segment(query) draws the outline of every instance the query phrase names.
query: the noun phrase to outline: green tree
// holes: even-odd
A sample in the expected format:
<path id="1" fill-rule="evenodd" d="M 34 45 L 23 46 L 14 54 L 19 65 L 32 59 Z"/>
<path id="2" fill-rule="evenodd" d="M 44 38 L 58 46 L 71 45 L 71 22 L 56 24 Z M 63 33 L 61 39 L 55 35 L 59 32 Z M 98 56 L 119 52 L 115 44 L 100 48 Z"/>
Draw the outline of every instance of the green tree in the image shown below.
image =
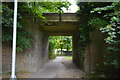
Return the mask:
<path id="1" fill-rule="evenodd" d="M 18 21 L 17 25 L 18 31 L 17 36 L 18 34 L 17 39 L 17 50 L 19 51 L 23 51 L 25 47 L 29 47 L 32 46 L 32 41 L 33 41 L 32 37 L 32 33 L 31 33 L 27 31 L 29 29 L 25 27 L 21 21 L 22 20 L 24 19 L 24 14 L 32 15 L 32 16 L 37 18 L 41 20 L 41 19 L 45 19 L 45 17 L 41 14 L 44 12 L 58 12 L 62 10 L 59 10 L 63 7 L 68 8 L 68 6 L 71 4 L 67 2 L 21 2 L 19 3 L 18 4 Z M 15 3 L 10 2 L 12 3 L 5 2 L 3 3 L 2 4 L 2 11 L 1 9 L 2 15 L 2 26 L 3 26 L 2 30 L 3 28 L 2 33 L 3 33 L 2 36 L 2 40 L 5 44 L 7 42 L 11 43 L 12 37 L 12 30 L 13 20 L 13 16 L 14 10 L 13 12 L 14 4 Z"/>
<path id="2" fill-rule="evenodd" d="M 106 57 L 106 61 L 103 63 L 108 66 L 113 66 L 117 69 L 120 69 L 120 53 L 119 55 L 120 51 L 120 2 L 113 2 L 112 4 L 107 6 L 103 7 L 94 8 L 92 12 L 97 12 L 102 13 L 98 15 L 100 15 L 105 12 L 107 12 L 101 17 L 104 18 L 105 21 L 106 19 L 107 25 L 101 26 L 100 29 L 102 33 L 106 33 L 107 34 L 107 38 L 104 39 L 109 46 L 107 50 L 108 50 L 108 54 L 104 57 Z M 93 26 L 93 23 L 97 23 L 96 22 L 95 20 L 92 24 Z"/>
<path id="3" fill-rule="evenodd" d="M 67 51 L 72 48 L 72 37 L 70 36 L 63 36 L 62 40 L 64 45 L 63 45 L 66 50 L 67 48 Z"/>
<path id="4" fill-rule="evenodd" d="M 77 10 L 78 24 L 79 28 L 79 32 L 80 36 L 79 34 L 79 40 L 78 45 L 79 43 L 79 47 L 78 51 L 79 49 L 80 60 L 82 64 L 84 61 L 85 55 L 84 57 L 85 49 L 86 45 L 90 42 L 89 32 L 90 34 L 90 32 L 95 30 L 96 26 L 95 27 L 88 25 L 91 23 L 89 21 L 94 17 L 98 16 L 100 17 L 105 14 L 98 15 L 100 14 L 96 14 L 98 13 L 96 12 L 92 14 L 91 15 L 91 10 L 92 12 L 93 8 L 102 7 L 104 7 L 112 3 L 106 3 L 92 2 L 78 2 L 77 4 L 79 8 L 78 12 Z M 94 21 L 96 21 L 95 18 Z"/>
<path id="5" fill-rule="evenodd" d="M 70 36 L 52 36 L 48 37 L 50 38 L 50 52 L 52 52 L 53 54 L 54 49 L 61 49 L 61 55 L 62 53 L 62 49 L 67 49 L 67 51 L 70 49 L 72 49 L 72 37 Z"/>

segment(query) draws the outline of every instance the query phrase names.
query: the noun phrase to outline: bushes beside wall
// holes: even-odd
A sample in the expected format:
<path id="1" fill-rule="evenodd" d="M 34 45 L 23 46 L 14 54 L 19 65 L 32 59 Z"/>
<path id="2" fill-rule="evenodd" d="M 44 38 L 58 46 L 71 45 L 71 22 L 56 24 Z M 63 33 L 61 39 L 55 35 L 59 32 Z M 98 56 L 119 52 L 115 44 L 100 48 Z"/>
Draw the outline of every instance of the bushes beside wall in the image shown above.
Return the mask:
<path id="1" fill-rule="evenodd" d="M 120 39 L 119 36 L 120 38 L 119 34 L 120 35 L 119 31 L 120 31 L 119 27 L 120 25 L 120 9 L 119 11 L 120 7 L 120 2 L 116 2 L 112 3 L 112 4 L 108 6 L 102 7 L 99 8 L 99 7 L 93 9 L 93 12 L 97 12 L 101 13 L 98 15 L 102 15 L 102 17 L 90 19 L 92 20 L 90 22 L 94 21 L 93 22 L 91 25 L 94 26 L 94 24 L 96 24 L 96 26 L 99 26 L 100 25 L 100 26 L 99 30 L 100 28 L 101 32 L 106 34 L 106 38 L 104 39 L 107 44 L 108 44 L 107 51 L 106 55 L 104 56 L 106 60 L 102 63 L 109 69 L 113 68 L 112 69 L 111 73 L 112 72 L 117 72 L 117 74 L 120 69 L 120 62 L 119 64 L 120 60 L 120 53 L 119 55 L 120 49 L 119 44 Z M 101 20 L 102 22 L 102 24 L 107 23 L 107 25 L 103 25 L 97 24 L 96 23 L 100 22 Z M 100 20 L 92 21 L 95 19 L 99 19 Z M 102 13 L 103 13 L 105 14 L 103 16 Z M 107 13 L 108 11 L 110 13 Z M 107 12 L 105 13 L 103 12 Z"/>
<path id="2" fill-rule="evenodd" d="M 79 37 L 80 37 L 79 40 L 79 54 L 82 58 L 79 60 L 84 62 L 86 57 L 86 55 L 84 55 L 86 46 L 89 45 L 89 50 L 91 50 L 89 53 L 91 56 L 90 61 L 95 58 L 97 55 L 102 56 L 103 56 L 103 59 L 104 60 L 100 60 L 101 57 L 99 57 L 96 61 L 98 60 L 98 64 L 97 64 L 94 62 L 92 62 L 89 64 L 90 70 L 99 71 L 99 69 L 104 67 L 104 69 L 109 69 L 102 72 L 109 72 L 110 69 L 112 69 L 110 73 L 112 73 L 114 71 L 118 72 L 119 70 L 119 62 L 120 57 L 119 50 L 119 31 L 119 20 L 120 22 L 119 13 L 120 4 L 119 2 L 109 3 L 89 2 L 85 3 L 81 2 L 79 3 L 78 4 L 79 8 L 80 8 L 77 13 L 78 17 L 78 22 L 80 34 Z M 106 44 L 101 47 L 101 49 L 97 54 L 95 49 L 94 51 L 92 49 L 96 44 L 99 44 L 96 47 L 97 48 L 101 46 L 103 44 L 99 45 L 100 42 L 96 43 L 94 46 L 93 44 L 94 42 L 92 41 L 100 41 L 102 39 L 101 41 L 105 40 L 103 43 L 104 44 Z M 102 35 L 104 36 L 100 38 L 99 37 L 97 38 L 97 35 L 95 34 Z M 101 52 L 102 49 L 105 51 L 103 52 Z M 98 69 L 97 66 L 100 66 Z M 96 37 L 94 37 L 95 35 L 96 35 Z M 109 47 L 107 48 L 107 45 Z M 98 39 L 99 39 L 100 40 L 96 40 Z M 106 47 L 106 48 L 103 48 L 104 47 Z M 94 33 L 95 31 L 96 33 Z M 104 55 L 102 54 L 104 53 Z M 93 57 L 94 55 L 95 57 Z M 96 64 L 96 68 L 95 66 Z M 101 34 L 98 34 L 99 33 Z M 103 34 L 104 33 L 106 34 Z"/>
<path id="3" fill-rule="evenodd" d="M 85 54 L 86 47 L 88 46 L 87 50 L 89 50 L 89 51 L 88 54 L 90 54 L 90 49 L 89 49 L 90 45 L 88 45 L 92 42 L 91 41 L 90 33 L 95 31 L 97 28 L 98 30 L 97 26 L 93 27 L 94 26 L 90 26 L 90 22 L 89 22 L 93 17 L 98 16 L 99 16 L 97 13 L 91 14 L 92 9 L 96 7 L 105 6 L 111 3 L 103 3 L 93 2 L 95 3 L 91 2 L 85 2 L 87 3 L 83 2 L 80 2 L 78 3 L 79 9 L 77 12 L 78 21 L 79 31 L 80 32 L 79 37 L 79 50 L 78 48 L 80 57 L 80 61 L 82 64 L 80 65 L 84 65 L 85 57 L 86 57 Z M 86 55 L 89 56 L 90 56 L 90 55 Z M 94 37 L 94 34 L 93 35 Z"/>

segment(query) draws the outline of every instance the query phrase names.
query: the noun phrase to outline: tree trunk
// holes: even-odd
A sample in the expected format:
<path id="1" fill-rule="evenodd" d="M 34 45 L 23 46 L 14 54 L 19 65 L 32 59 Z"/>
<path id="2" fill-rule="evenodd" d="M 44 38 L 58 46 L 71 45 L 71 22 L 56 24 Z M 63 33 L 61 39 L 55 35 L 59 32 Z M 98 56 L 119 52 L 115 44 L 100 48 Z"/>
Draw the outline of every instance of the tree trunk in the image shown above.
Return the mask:
<path id="1" fill-rule="evenodd" d="M 67 53 L 68 51 L 68 45 L 67 47 Z"/>
<path id="2" fill-rule="evenodd" d="M 62 54 L 62 46 L 61 48 L 61 56 Z"/>

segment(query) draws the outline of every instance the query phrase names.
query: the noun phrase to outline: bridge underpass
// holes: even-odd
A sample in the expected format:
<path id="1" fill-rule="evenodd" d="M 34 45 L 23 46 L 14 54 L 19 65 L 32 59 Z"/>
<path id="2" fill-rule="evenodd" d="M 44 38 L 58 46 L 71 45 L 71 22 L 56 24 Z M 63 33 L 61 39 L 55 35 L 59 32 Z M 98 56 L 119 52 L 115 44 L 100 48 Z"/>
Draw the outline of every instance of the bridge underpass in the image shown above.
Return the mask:
<path id="1" fill-rule="evenodd" d="M 40 25 L 35 26 L 35 24 L 32 24 L 32 26 L 30 25 L 32 28 L 34 33 L 35 32 L 36 32 L 36 36 L 34 36 L 38 39 L 37 40 L 35 44 L 36 47 L 38 44 L 38 48 L 40 46 L 42 46 L 40 45 L 45 46 L 41 49 L 43 50 L 42 53 L 44 55 L 46 54 L 47 56 L 49 52 L 48 49 L 48 45 L 49 47 L 48 42 L 49 44 L 48 40 L 49 36 L 72 36 L 72 48 L 73 56 L 72 54 L 73 60 L 73 62 L 77 65 L 79 66 L 80 65 L 79 62 L 79 58 L 78 49 L 79 45 L 78 44 L 79 36 L 78 36 L 79 34 L 77 22 L 77 18 L 75 13 L 64 13 L 60 14 L 56 13 L 45 13 L 42 15 L 44 15 L 46 19 L 45 18 L 45 22 L 43 19 L 43 24 L 39 24 Z M 39 43 L 41 42 L 39 42 L 41 38 L 39 34 L 40 32 L 44 33 L 43 37 L 42 37 L 43 39 L 41 40 L 43 40 L 41 45 Z M 39 51 L 38 53 L 38 49 L 37 48 L 34 52 L 34 54 L 40 53 Z M 48 58 L 49 57 L 46 57 L 46 61 Z M 28 23 L 31 21 L 27 22 Z M 36 64 L 38 63 L 37 61 Z M 39 23 L 39 21 L 37 22 Z M 32 21 L 31 23 L 33 23 Z M 35 29 L 35 31 L 33 30 Z M 43 58 L 42 60 L 44 60 Z M 36 27 L 36 30 L 35 28 Z M 40 51 L 40 48 L 39 50 Z"/>
<path id="2" fill-rule="evenodd" d="M 104 38 L 104 35 L 102 34 L 97 30 L 93 31 L 95 32 L 90 32 L 89 38 L 90 37 L 92 42 L 86 45 L 85 51 L 84 54 L 84 61 L 82 62 L 80 62 L 80 54 L 78 53 L 79 45 L 79 33 L 80 35 L 77 23 L 77 18 L 75 13 L 64 13 L 60 14 L 54 13 L 45 13 L 42 15 L 44 15 L 46 19 L 45 23 L 40 26 L 40 27 L 45 33 L 46 35 L 47 33 L 47 39 L 50 36 L 72 36 L 72 47 L 73 47 L 72 49 L 73 53 L 72 58 L 73 56 L 73 62 L 78 66 L 84 71 L 87 73 L 91 73 L 93 71 L 98 68 L 99 70 L 103 71 L 102 70 L 102 69 L 103 68 L 99 69 L 99 65 L 98 67 L 97 63 L 98 65 L 101 60 L 102 62 L 102 58 L 106 51 L 105 50 L 106 47 L 105 44 L 104 40 L 101 38 Z M 45 46 L 48 47 L 48 45 Z M 97 54 L 100 53 L 100 55 Z M 98 43 L 95 42 L 100 42 Z M 48 52 L 47 53 L 48 55 Z"/>
<path id="3" fill-rule="evenodd" d="M 45 24 L 41 27 L 48 35 L 49 36 L 72 36 L 72 45 L 73 49 L 72 47 L 73 53 L 73 61 L 77 63 L 79 65 L 78 48 L 79 44 L 78 46 L 78 39 L 79 41 L 78 37 L 79 39 L 78 34 L 79 34 L 77 22 L 77 18 L 75 13 L 65 13 L 61 14 L 53 13 L 44 13 L 43 15 L 45 16 L 46 20 L 47 23 Z"/>
<path id="4" fill-rule="evenodd" d="M 41 25 L 41 23 L 37 18 L 36 21 L 33 17 L 28 15 L 26 16 L 25 17 L 23 21 L 24 21 L 26 27 L 28 27 L 30 32 L 34 33 L 33 37 L 34 39 L 34 41 L 32 45 L 32 48 L 27 48 L 25 52 L 21 54 L 17 54 L 17 71 L 22 71 L 20 70 L 31 72 L 35 72 L 39 70 L 48 60 L 48 56 L 49 50 L 48 52 L 49 44 L 49 36 L 72 36 L 73 58 L 73 62 L 81 68 L 86 72 L 89 73 L 97 67 L 97 68 L 99 67 L 95 64 L 98 64 L 101 60 L 106 51 L 105 50 L 105 43 L 103 39 L 102 39 L 104 35 L 102 34 L 97 30 L 93 32 L 90 33 L 90 37 L 92 42 L 91 43 L 86 45 L 85 52 L 85 57 L 83 62 L 81 64 L 80 59 L 80 55 L 78 52 L 79 46 L 78 42 L 79 38 L 79 34 L 80 34 L 78 30 L 76 14 L 74 13 L 63 13 L 60 15 L 56 13 L 44 13 L 43 15 L 45 16 L 46 20 L 47 21 L 43 21 Z M 5 70 L 7 70 L 6 68 Z M 99 53 L 101 54 L 98 54 Z"/>
<path id="5" fill-rule="evenodd" d="M 24 52 L 17 54 L 17 58 L 16 69 L 18 72 L 21 71 L 33 72 L 37 72 L 45 63 L 49 61 L 48 56 L 49 50 L 48 52 L 49 43 L 49 39 L 48 41 L 49 36 L 72 36 L 73 58 L 73 62 L 77 64 L 79 67 L 79 63 L 78 46 L 79 48 L 78 41 L 78 34 L 79 34 L 78 30 L 76 14 L 74 13 L 63 13 L 60 15 L 56 13 L 44 13 L 45 18 L 46 16 L 46 21 L 42 24 L 37 20 L 33 19 L 35 18 L 29 15 L 25 16 L 23 22 L 25 23 L 24 26 L 25 26 L 29 29 L 27 30 L 31 32 L 34 34 L 33 37 L 34 42 L 32 43 L 32 47 L 30 48 L 26 48 Z M 12 71 L 10 69 L 12 68 L 8 67 L 4 62 L 3 66 L 5 65 L 4 69 L 3 67 L 3 72 L 8 72 Z M 8 54 L 5 49 L 7 48 L 3 45 L 4 48 L 3 51 L 4 54 Z M 6 64 L 10 66 L 11 65 L 10 63 L 12 62 L 10 62 Z M 9 52 L 11 52 L 11 49 L 9 49 Z M 11 61 L 10 59 L 9 61 Z"/>
<path id="6" fill-rule="evenodd" d="M 65 13 L 60 15 L 56 13 L 45 13 L 44 15 L 46 19 L 46 23 L 41 26 L 41 29 L 49 36 L 47 37 L 52 36 L 72 36 L 72 41 L 73 45 L 72 43 L 73 49 L 73 56 L 72 54 L 73 60 L 74 62 L 78 63 L 79 56 L 78 53 L 77 48 L 78 50 L 78 38 L 77 40 L 78 36 L 77 37 L 78 33 L 78 29 L 77 22 L 76 14 L 72 13 Z M 75 77 L 81 78 L 85 75 L 82 74 L 84 74 L 81 70 L 76 67 L 75 66 L 72 62 L 73 61 L 67 60 L 65 60 L 64 57 L 57 57 L 56 59 L 49 62 L 42 67 L 42 69 L 41 69 L 36 73 L 31 76 L 31 78 L 77 78 Z M 66 67 L 65 65 L 70 66 L 72 67 L 71 68 L 73 67 L 72 66 L 75 68 L 71 69 L 68 68 L 70 67 Z M 69 74 L 70 72 L 72 75 L 72 76 Z M 75 73 L 78 72 L 77 74 Z M 73 71 L 73 75 L 72 73 Z"/>

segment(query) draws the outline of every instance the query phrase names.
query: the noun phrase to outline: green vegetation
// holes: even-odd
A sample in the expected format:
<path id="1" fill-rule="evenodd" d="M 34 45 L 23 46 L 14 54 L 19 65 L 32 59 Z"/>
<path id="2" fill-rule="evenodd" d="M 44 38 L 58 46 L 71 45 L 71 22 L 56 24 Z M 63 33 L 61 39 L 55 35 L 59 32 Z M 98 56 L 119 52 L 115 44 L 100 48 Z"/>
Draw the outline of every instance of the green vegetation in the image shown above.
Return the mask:
<path id="1" fill-rule="evenodd" d="M 12 39 L 12 31 L 13 19 L 12 15 L 13 17 L 13 3 L 3 3 L 2 8 L 2 27 L 3 25 L 2 32 L 2 40 L 4 43 L 8 42 L 6 43 L 11 43 Z M 17 41 L 17 50 L 19 51 L 23 51 L 23 48 L 26 47 L 30 47 L 31 45 L 32 40 L 31 37 L 32 39 L 32 34 L 31 33 L 26 31 L 28 29 L 22 25 L 20 21 L 22 19 L 22 15 L 18 12 L 18 21 L 17 25 L 18 31 L 17 36 L 18 34 Z"/>
<path id="2" fill-rule="evenodd" d="M 53 53 L 49 53 L 49 59 L 52 60 L 56 58 L 57 56 L 57 55 Z"/>
<path id="3" fill-rule="evenodd" d="M 100 29 L 102 33 L 106 33 L 107 35 L 107 37 L 103 40 L 105 40 L 108 45 L 109 43 L 108 49 L 107 47 L 108 52 L 106 56 L 105 55 L 106 61 L 104 62 L 104 66 L 105 65 L 110 67 L 111 66 L 117 69 L 120 69 L 120 53 L 119 55 L 120 51 L 120 2 L 115 2 L 110 5 L 105 7 L 95 8 L 94 7 L 93 12 L 98 12 L 102 13 L 98 15 L 100 15 L 105 12 L 102 11 L 110 12 L 109 13 L 105 13 L 103 16 L 104 20 L 106 20 L 107 24 L 108 25 L 102 26 L 101 25 Z"/>
<path id="4" fill-rule="evenodd" d="M 17 14 L 18 18 L 17 29 L 18 30 L 17 37 L 17 51 L 24 51 L 24 48 L 27 48 L 32 46 L 32 42 L 34 41 L 33 37 L 33 33 L 32 33 L 28 31 L 29 29 L 30 28 L 26 28 L 24 24 L 26 23 L 22 22 L 23 20 L 24 22 L 24 16 L 25 14 L 30 15 L 34 17 L 36 17 L 40 19 L 38 20 L 42 19 L 46 19 L 45 18 L 42 14 L 44 12 L 55 12 L 59 13 L 63 12 L 62 9 L 63 7 L 68 8 L 68 6 L 71 4 L 68 2 L 21 2 L 19 3 L 18 4 L 18 16 Z M 2 26 L 3 26 L 2 30 L 3 28 L 2 33 L 2 39 L 3 43 L 10 43 L 11 45 L 12 39 L 12 33 L 13 17 L 13 13 L 14 3 L 10 3 L 4 2 L 6 3 L 2 3 Z"/>
<path id="5" fill-rule="evenodd" d="M 92 13 L 94 14 L 91 13 L 93 9 L 93 8 L 98 7 L 102 7 L 110 4 L 112 3 L 105 3 L 91 2 L 79 2 L 77 5 L 79 6 L 79 10 L 77 11 L 78 23 L 80 35 L 79 36 L 79 46 L 80 44 L 79 48 L 80 60 L 82 64 L 84 61 L 84 52 L 85 54 L 84 50 L 85 52 L 85 47 L 86 47 L 89 42 L 90 44 L 90 40 L 91 41 L 89 36 L 90 34 L 90 32 L 95 31 L 93 30 L 97 29 L 102 26 L 104 26 L 108 23 L 105 21 L 103 21 L 98 18 L 93 18 L 100 15 L 96 14 L 98 13 Z M 93 22 L 96 21 L 96 23 Z"/>
<path id="6" fill-rule="evenodd" d="M 65 59 L 72 59 L 72 56 L 67 56 L 69 57 L 65 57 Z"/>
<path id="7" fill-rule="evenodd" d="M 52 47 L 56 49 L 62 49 L 60 50 L 64 49 L 67 49 L 67 51 L 71 49 L 72 49 L 72 37 L 70 36 L 51 36 L 49 37 L 50 41 L 50 44 L 55 46 Z"/>
<path id="8" fill-rule="evenodd" d="M 89 35 L 90 37 L 90 32 L 97 30 L 101 31 L 101 33 L 105 34 L 106 38 L 104 39 L 108 48 L 107 47 L 107 52 L 104 57 L 105 59 L 105 61 L 101 63 L 108 69 L 109 68 L 113 69 L 111 71 L 115 70 L 117 72 L 120 68 L 120 2 L 110 2 L 106 3 L 92 2 L 78 2 L 79 9 L 77 12 L 78 21 L 79 31 L 79 41 L 78 43 L 79 47 L 78 52 L 79 50 L 80 63 L 83 64 L 84 64 L 85 54 L 84 55 L 86 46 L 91 42 Z M 45 17 L 41 14 L 44 12 L 56 12 L 60 14 L 64 11 L 62 9 L 64 6 L 67 10 L 70 5 L 70 3 L 68 2 L 20 2 L 18 6 L 18 16 L 17 31 L 18 29 L 17 38 L 17 51 L 24 51 L 25 48 L 32 47 L 32 42 L 34 41 L 33 36 L 34 34 L 30 32 L 29 33 L 29 28 L 25 27 L 24 24 L 26 24 L 22 22 L 24 19 L 24 14 L 26 14 L 34 17 L 35 18 L 39 19 L 41 23 L 41 20 L 45 20 Z M 0 12 L 2 12 L 2 27 L 3 25 L 2 32 L 2 39 L 3 43 L 10 43 L 11 45 L 12 39 L 12 31 L 13 19 L 13 15 L 14 11 L 13 10 L 14 4 L 12 3 L 2 3 L 2 11 L 1 8 L 1 4 L 0 7 Z M 65 50 L 68 51 L 72 49 L 72 37 L 70 36 L 50 36 L 49 39 L 50 39 L 49 48 L 49 58 L 51 59 L 55 59 L 56 57 L 56 55 L 54 51 L 56 49 L 60 49 L 62 54 L 63 49 L 67 49 Z M 72 59 L 72 57 L 64 57 L 67 59 Z M 96 77 L 96 75 L 93 76 Z"/>
<path id="9" fill-rule="evenodd" d="M 64 55 L 62 53 L 63 49 L 67 49 L 65 50 L 68 51 L 72 49 L 72 37 L 70 36 L 50 36 L 49 39 L 50 39 L 49 42 L 49 53 L 52 57 L 52 53 L 54 57 L 55 53 L 54 55 L 55 51 L 56 48 L 57 52 L 59 48 L 61 51 L 60 50 L 61 54 L 59 55 Z M 57 53 L 56 55 L 58 55 Z"/>
<path id="10" fill-rule="evenodd" d="M 117 72 L 120 68 L 120 53 L 119 55 L 120 51 L 120 2 L 104 3 L 93 2 L 89 2 L 83 3 L 85 2 L 80 2 L 78 3 L 79 9 L 77 13 L 79 23 L 77 24 L 81 27 L 79 29 L 80 33 L 79 38 L 80 36 L 79 41 L 79 46 L 80 44 L 79 48 L 80 58 L 81 63 L 84 62 L 84 54 L 85 48 L 87 45 L 87 44 L 91 42 L 90 37 L 89 39 L 90 32 L 94 31 L 95 29 L 99 30 L 106 35 L 106 38 L 104 40 L 106 41 L 106 45 L 108 45 L 107 52 L 104 57 L 105 59 L 105 61 L 101 63 L 108 69 L 112 68 L 110 69 L 112 69 L 111 73 L 113 71 Z"/>

